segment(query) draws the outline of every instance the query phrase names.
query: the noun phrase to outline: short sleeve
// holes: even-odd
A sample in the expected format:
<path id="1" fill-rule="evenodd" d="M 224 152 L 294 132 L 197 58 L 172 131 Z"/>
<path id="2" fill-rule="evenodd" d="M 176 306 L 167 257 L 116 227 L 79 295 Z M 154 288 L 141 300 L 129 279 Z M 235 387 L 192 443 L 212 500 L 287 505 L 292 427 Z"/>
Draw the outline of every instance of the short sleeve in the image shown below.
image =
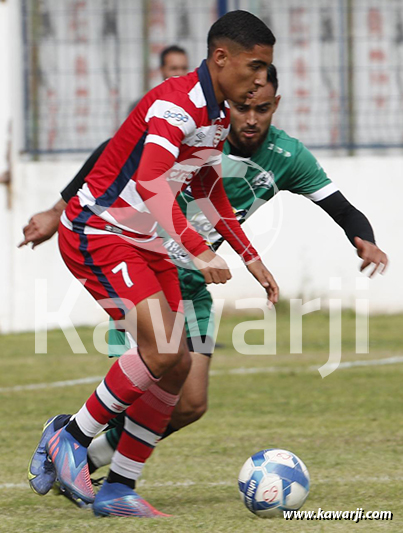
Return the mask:
<path id="1" fill-rule="evenodd" d="M 304 195 L 314 201 L 319 201 L 332 194 L 338 190 L 337 186 L 330 180 L 318 161 L 308 149 L 300 142 L 295 158 L 295 162 L 292 168 L 288 190 L 294 193 Z"/>

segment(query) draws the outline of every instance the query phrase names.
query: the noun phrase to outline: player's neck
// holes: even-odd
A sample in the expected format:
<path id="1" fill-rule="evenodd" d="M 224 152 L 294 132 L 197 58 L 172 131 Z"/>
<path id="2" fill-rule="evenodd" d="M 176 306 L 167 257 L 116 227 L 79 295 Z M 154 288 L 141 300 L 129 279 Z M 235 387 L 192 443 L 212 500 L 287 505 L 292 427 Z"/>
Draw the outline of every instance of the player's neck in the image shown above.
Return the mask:
<path id="1" fill-rule="evenodd" d="M 218 104 L 221 105 L 224 101 L 226 99 L 220 88 L 218 81 L 217 71 L 213 61 L 207 58 L 206 61 L 207 66 L 209 71 L 212 83 L 215 96 Z"/>
<path id="2" fill-rule="evenodd" d="M 244 158 L 248 158 L 252 156 L 253 154 L 249 152 L 250 151 L 244 149 L 237 143 L 235 139 L 231 139 L 229 135 L 227 139 L 229 145 L 230 151 L 230 155 L 231 155 Z"/>

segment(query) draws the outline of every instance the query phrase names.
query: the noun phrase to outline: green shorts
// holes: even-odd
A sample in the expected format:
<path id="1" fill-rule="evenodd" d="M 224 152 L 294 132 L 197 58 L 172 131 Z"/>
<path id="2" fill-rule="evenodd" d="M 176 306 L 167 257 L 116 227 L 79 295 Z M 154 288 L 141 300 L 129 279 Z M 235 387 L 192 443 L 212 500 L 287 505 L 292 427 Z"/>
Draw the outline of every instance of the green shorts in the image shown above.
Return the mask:
<path id="1" fill-rule="evenodd" d="M 212 298 L 210 293 L 207 288 L 204 278 L 200 271 L 178 267 L 178 273 L 184 305 L 185 315 L 185 326 L 189 350 L 209 356 L 213 353 L 214 345 L 214 312 Z M 133 345 L 133 341 L 122 330 L 116 330 L 113 320 L 111 318 L 110 322 L 108 343 L 109 345 L 109 357 L 119 357 Z"/>

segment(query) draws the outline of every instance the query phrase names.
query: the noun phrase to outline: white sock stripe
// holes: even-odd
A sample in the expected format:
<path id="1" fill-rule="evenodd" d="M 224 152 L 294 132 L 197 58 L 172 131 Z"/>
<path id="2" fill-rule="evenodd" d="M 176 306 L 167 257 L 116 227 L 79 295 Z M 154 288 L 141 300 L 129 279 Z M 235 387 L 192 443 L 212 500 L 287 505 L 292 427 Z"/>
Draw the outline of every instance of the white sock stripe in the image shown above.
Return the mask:
<path id="1" fill-rule="evenodd" d="M 111 470 L 116 473 L 127 478 L 131 479 L 136 480 L 140 477 L 144 464 L 130 459 L 126 457 L 116 450 L 112 458 L 111 466 Z"/>
<path id="2" fill-rule="evenodd" d="M 96 467 L 99 468 L 110 464 L 114 451 L 110 445 L 107 439 L 106 434 L 103 434 L 98 437 L 92 441 L 88 449 L 88 456 Z"/>
<path id="3" fill-rule="evenodd" d="M 110 388 L 106 382 L 105 378 L 102 382 L 109 393 L 110 394 L 114 397 L 116 401 L 127 407 L 132 404 L 130 403 L 125 402 L 118 397 Z"/>
<path id="4" fill-rule="evenodd" d="M 103 380 L 100 385 L 97 387 L 96 392 L 98 399 L 103 403 L 106 408 L 114 413 L 120 413 L 126 410 L 128 406 L 128 404 L 122 402 L 115 397 L 109 390 L 106 386 L 105 382 Z"/>
<path id="5" fill-rule="evenodd" d="M 127 432 L 134 437 L 139 439 L 151 446 L 155 447 L 160 440 L 161 436 L 139 425 L 126 416 L 125 418 L 125 423 L 124 427 Z"/>
<path id="6" fill-rule="evenodd" d="M 85 404 L 75 416 L 76 423 L 77 423 L 80 429 L 86 436 L 90 437 L 94 437 L 104 429 L 107 427 L 107 424 L 102 424 L 95 420 L 93 416 L 89 412 Z"/>
<path id="7" fill-rule="evenodd" d="M 175 406 L 177 403 L 179 399 L 179 395 L 176 395 L 169 393 L 161 388 L 158 384 L 154 384 L 148 389 L 150 393 L 151 393 L 162 402 L 170 406 Z"/>

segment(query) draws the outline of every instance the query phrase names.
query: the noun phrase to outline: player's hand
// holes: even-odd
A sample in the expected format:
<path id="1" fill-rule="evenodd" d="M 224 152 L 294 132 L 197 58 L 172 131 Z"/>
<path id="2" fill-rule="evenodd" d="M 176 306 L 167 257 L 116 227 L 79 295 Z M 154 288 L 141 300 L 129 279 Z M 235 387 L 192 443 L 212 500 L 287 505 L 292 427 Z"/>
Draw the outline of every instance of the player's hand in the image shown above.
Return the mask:
<path id="1" fill-rule="evenodd" d="M 52 208 L 46 211 L 38 213 L 32 216 L 27 225 L 23 229 L 24 239 L 18 246 L 19 248 L 32 242 L 32 248 L 44 242 L 52 237 L 56 233 L 62 211 L 67 204 L 62 199 Z"/>
<path id="2" fill-rule="evenodd" d="M 195 257 L 193 262 L 203 275 L 207 284 L 213 283 L 218 284 L 225 284 L 232 276 L 228 267 L 224 259 L 223 259 L 212 251 L 208 250 Z"/>
<path id="3" fill-rule="evenodd" d="M 257 260 L 247 265 L 249 271 L 259 282 L 265 289 L 267 294 L 268 299 L 272 304 L 276 304 L 278 302 L 279 294 L 279 288 L 273 276 L 272 275 L 262 262 L 261 260 Z"/>
<path id="4" fill-rule="evenodd" d="M 360 267 L 361 272 L 371 264 L 375 265 L 372 271 L 369 275 L 370 279 L 374 276 L 376 272 L 383 274 L 385 271 L 388 264 L 388 259 L 386 254 L 374 244 L 368 241 L 366 241 L 358 237 L 354 237 L 354 242 L 357 249 L 357 254 L 363 261 Z"/>

